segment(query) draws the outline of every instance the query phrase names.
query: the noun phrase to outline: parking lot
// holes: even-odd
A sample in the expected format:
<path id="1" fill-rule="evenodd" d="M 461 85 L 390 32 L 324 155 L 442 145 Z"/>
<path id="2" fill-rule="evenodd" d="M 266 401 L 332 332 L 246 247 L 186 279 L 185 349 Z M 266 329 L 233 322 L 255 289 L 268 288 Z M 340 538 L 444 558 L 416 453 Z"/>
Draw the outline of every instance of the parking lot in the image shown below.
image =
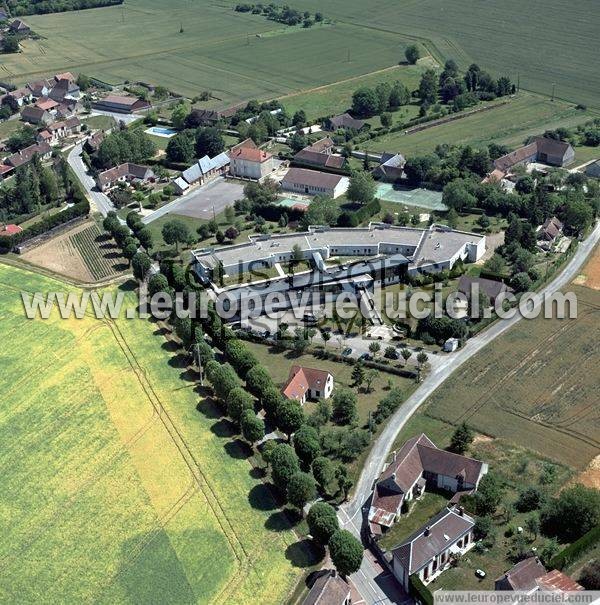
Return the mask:
<path id="1" fill-rule="evenodd" d="M 172 213 L 200 219 L 210 219 L 224 211 L 226 207 L 232 205 L 238 199 L 243 198 L 243 184 L 238 181 L 221 178 L 218 178 L 197 188 L 160 208 L 144 218 L 143 222 L 147 224 L 168 213 Z"/>

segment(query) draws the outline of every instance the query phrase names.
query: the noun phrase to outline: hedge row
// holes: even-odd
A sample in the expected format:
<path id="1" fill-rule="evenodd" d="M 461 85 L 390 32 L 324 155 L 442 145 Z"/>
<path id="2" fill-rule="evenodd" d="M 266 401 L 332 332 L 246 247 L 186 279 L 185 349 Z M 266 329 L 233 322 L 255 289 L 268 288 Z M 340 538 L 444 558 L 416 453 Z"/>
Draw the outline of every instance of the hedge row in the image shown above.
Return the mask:
<path id="1" fill-rule="evenodd" d="M 409 578 L 409 591 L 412 597 L 419 603 L 423 605 L 433 605 L 434 601 L 433 596 L 431 592 L 422 582 L 417 575 L 411 575 Z"/>
<path id="2" fill-rule="evenodd" d="M 363 206 L 357 211 L 350 212 L 346 211 L 342 212 L 338 220 L 338 226 L 343 227 L 356 227 L 358 226 L 381 211 L 381 204 L 379 199 L 375 198 Z"/>
<path id="3" fill-rule="evenodd" d="M 600 525 L 595 527 L 553 557 L 550 562 L 550 567 L 560 570 L 575 560 L 581 555 L 593 547 L 600 542 Z"/>

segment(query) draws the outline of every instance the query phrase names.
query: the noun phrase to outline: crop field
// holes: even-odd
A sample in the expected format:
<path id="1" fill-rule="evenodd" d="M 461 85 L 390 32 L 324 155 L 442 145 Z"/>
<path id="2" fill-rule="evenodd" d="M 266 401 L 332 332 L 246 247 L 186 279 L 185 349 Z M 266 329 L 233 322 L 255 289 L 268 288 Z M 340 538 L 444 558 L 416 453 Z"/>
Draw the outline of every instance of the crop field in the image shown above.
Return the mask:
<path id="1" fill-rule="evenodd" d="M 462 0 L 446 3 L 435 0 L 381 0 L 369 6 L 360 0 L 330 0 L 325 6 L 318 0 L 298 0 L 293 6 L 300 9 L 323 10 L 327 16 L 369 29 L 373 36 L 392 32 L 409 37 L 423 44 L 439 60 L 454 58 L 464 70 L 474 61 L 497 76 L 506 74 L 516 81 L 519 75 L 522 88 L 550 96 L 554 82 L 557 97 L 600 108 L 600 73 L 596 67 L 599 49 L 597 33 L 598 5 L 594 0 L 577 0 L 567 3 L 557 0 L 522 2 L 518 0 L 507 0 L 501 3 Z"/>
<path id="2" fill-rule="evenodd" d="M 97 225 L 95 224 L 72 235 L 70 239 L 78 251 L 95 280 L 100 280 L 118 274 L 116 270 L 120 265 L 115 262 L 114 256 L 118 256 L 118 249 L 111 241 L 105 241 Z M 125 261 L 122 257 L 120 261 Z"/>
<path id="3" fill-rule="evenodd" d="M 133 0 L 122 6 L 32 17 L 27 20 L 42 39 L 25 41 L 23 53 L 3 57 L 0 75 L 21 82 L 41 74 L 69 70 L 87 73 L 110 83 L 118 83 L 127 80 L 142 80 L 164 85 L 178 92 L 193 96 L 204 90 L 211 90 L 222 104 L 230 104 L 251 98 L 271 98 L 397 65 L 407 41 L 404 36 L 383 32 L 375 36 L 370 30 L 344 23 L 316 25 L 309 29 L 293 28 L 270 21 L 261 16 L 234 12 L 231 7 L 208 2 L 197 6 L 187 0 L 176 0 L 165 3 L 160 0 Z"/>
<path id="4" fill-rule="evenodd" d="M 528 93 L 521 93 L 505 104 L 498 105 L 488 110 L 477 112 L 454 121 L 434 126 L 418 132 L 405 134 L 401 131 L 388 134 L 369 142 L 370 149 L 382 151 L 399 151 L 408 155 L 430 153 L 440 144 L 458 144 L 487 145 L 493 142 L 518 147 L 530 136 L 543 134 L 545 130 L 560 126 L 571 127 L 584 122 L 590 119 L 590 113 L 575 109 L 574 105 L 559 101 L 554 101 Z"/>
<path id="5" fill-rule="evenodd" d="M 501 437 L 516 444 L 536 451 L 541 455 L 581 471 L 600 451 L 599 433 L 600 413 L 597 404 L 597 370 L 600 360 L 600 293 L 587 287 L 571 286 L 578 299 L 578 319 L 547 319 L 523 320 L 453 374 L 430 399 L 425 408 L 428 415 L 453 424 L 465 421 L 481 432 L 496 437 Z"/>
<path id="6" fill-rule="evenodd" d="M 19 291 L 65 291 L 64 283 L 0 264 L 0 306 L 6 343 L 0 355 L 3 371 L 0 383 L 2 450 L 0 454 L 0 517 L 5 521 L 0 543 L 1 600 L 5 602 L 190 603 L 280 603 L 294 586 L 306 561 L 267 489 L 252 476 L 245 449 L 224 432 L 209 399 L 201 399 L 183 364 L 150 322 L 143 320 L 61 320 L 53 313 L 48 321 L 25 319 Z M 129 306 L 136 305 L 131 293 L 124 291 Z"/>

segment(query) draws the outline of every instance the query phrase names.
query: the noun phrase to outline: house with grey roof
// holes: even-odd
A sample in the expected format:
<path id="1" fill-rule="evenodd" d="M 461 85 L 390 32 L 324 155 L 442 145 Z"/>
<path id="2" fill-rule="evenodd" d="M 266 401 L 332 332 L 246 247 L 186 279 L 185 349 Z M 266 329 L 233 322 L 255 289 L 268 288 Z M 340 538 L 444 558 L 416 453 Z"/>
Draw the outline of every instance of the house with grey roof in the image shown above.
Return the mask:
<path id="1" fill-rule="evenodd" d="M 445 508 L 432 518 L 423 526 L 392 549 L 392 570 L 394 575 L 403 589 L 408 591 L 410 584 L 409 577 L 416 574 L 425 586 L 450 567 L 452 560 L 463 555 L 474 546 L 475 542 L 473 534 L 475 523 L 474 519 L 468 515 L 459 507 Z"/>
<path id="2" fill-rule="evenodd" d="M 344 176 L 315 170 L 293 167 L 292 166 L 281 181 L 281 186 L 284 190 L 306 195 L 323 195 L 336 198 L 342 195 L 347 191 L 349 184 L 349 179 Z"/>
<path id="3" fill-rule="evenodd" d="M 586 166 L 585 171 L 585 176 L 592 178 L 600 179 L 600 160 L 596 160 Z"/>
<path id="4" fill-rule="evenodd" d="M 318 576 L 305 599 L 303 600 L 302 605 L 352 605 L 350 585 L 334 570 L 327 570 Z"/>
<path id="5" fill-rule="evenodd" d="M 406 161 L 403 155 L 398 153 L 395 154 L 384 152 L 381 157 L 379 165 L 371 171 L 375 179 L 391 182 L 399 181 L 403 176 L 403 168 L 406 162 Z"/>
<path id="6" fill-rule="evenodd" d="M 336 131 L 340 129 L 350 129 L 359 131 L 366 126 L 366 121 L 354 118 L 347 112 L 342 114 L 326 119 L 323 125 L 326 130 L 332 131 Z"/>
<path id="7" fill-rule="evenodd" d="M 513 167 L 521 165 L 526 165 L 533 162 L 538 162 L 552 166 L 561 167 L 567 166 L 574 161 L 575 155 L 573 147 L 567 142 L 547 137 L 539 136 L 531 139 L 529 143 L 517 149 L 494 160 L 494 168 L 505 174 Z"/>
<path id="8" fill-rule="evenodd" d="M 227 171 L 230 161 L 228 154 L 223 152 L 211 159 L 207 154 L 201 158 L 194 164 L 187 169 L 182 173 L 181 178 L 187 183 L 188 187 L 204 183 L 211 179 L 223 174 Z"/>
<path id="9" fill-rule="evenodd" d="M 99 173 L 96 178 L 96 182 L 98 187 L 102 192 L 112 188 L 119 182 L 124 182 L 144 184 L 155 179 L 154 173 L 149 167 L 132 163 L 124 163 L 120 165 Z"/>
<path id="10" fill-rule="evenodd" d="M 43 108 L 31 105 L 30 105 L 23 108 L 21 112 L 21 119 L 26 122 L 36 125 L 47 125 L 51 124 L 54 120 L 51 114 Z"/>
<path id="11" fill-rule="evenodd" d="M 472 492 L 477 489 L 479 482 L 488 469 L 488 464 L 475 459 L 439 449 L 424 433 L 408 440 L 399 450 L 393 453 L 393 459 L 385 469 L 376 483 L 371 502 L 368 518 L 371 535 L 378 536 L 386 532 L 396 521 L 400 515 L 403 504 L 420 497 L 428 489 L 442 490 L 460 495 Z"/>

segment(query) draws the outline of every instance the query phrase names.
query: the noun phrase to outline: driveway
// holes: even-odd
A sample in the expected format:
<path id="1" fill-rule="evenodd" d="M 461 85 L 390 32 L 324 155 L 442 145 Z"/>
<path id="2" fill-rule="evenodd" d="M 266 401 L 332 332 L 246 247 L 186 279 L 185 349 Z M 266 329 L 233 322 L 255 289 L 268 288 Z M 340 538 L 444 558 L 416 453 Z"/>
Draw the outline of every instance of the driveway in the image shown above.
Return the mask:
<path id="1" fill-rule="evenodd" d="M 227 206 L 231 206 L 238 199 L 243 198 L 243 185 L 238 182 L 220 177 L 199 187 L 169 203 L 143 218 L 142 223 L 148 224 L 160 217 L 170 213 L 208 220 L 221 213 Z"/>
<path id="2" fill-rule="evenodd" d="M 69 153 L 67 159 L 70 166 L 85 189 L 92 203 L 103 216 L 106 216 L 109 211 L 114 211 L 115 207 L 109 198 L 103 193 L 96 190 L 96 184 L 93 178 L 88 174 L 86 166 L 81 158 L 82 150 L 82 143 L 78 143 Z"/>

